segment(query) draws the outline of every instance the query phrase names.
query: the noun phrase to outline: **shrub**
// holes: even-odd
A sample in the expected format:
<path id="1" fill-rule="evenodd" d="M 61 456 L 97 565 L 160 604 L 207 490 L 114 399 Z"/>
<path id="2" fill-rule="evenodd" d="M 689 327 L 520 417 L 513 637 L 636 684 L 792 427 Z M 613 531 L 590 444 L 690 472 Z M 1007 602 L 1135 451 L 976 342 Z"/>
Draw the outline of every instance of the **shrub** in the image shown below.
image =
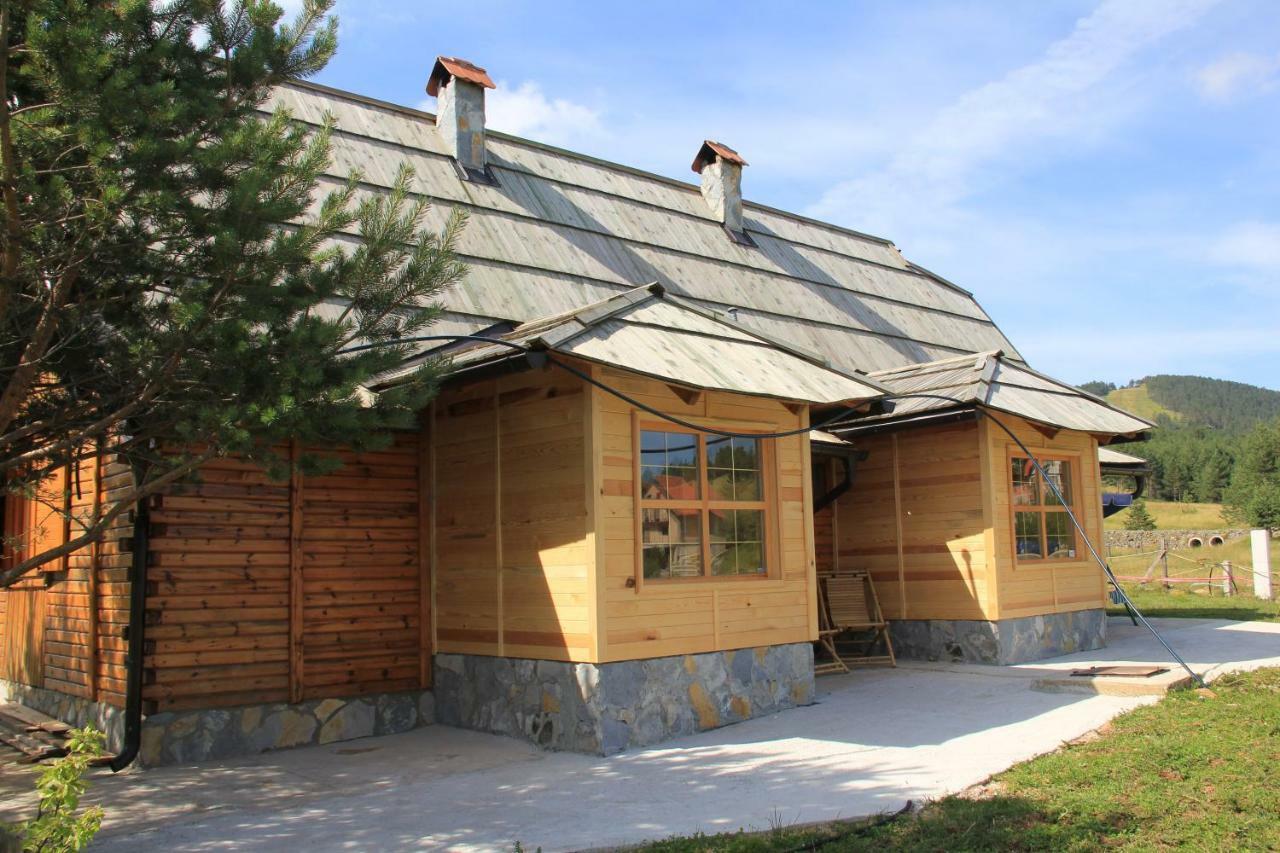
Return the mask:
<path id="1" fill-rule="evenodd" d="M 1156 522 L 1147 509 L 1144 501 L 1139 500 L 1134 502 L 1128 511 L 1124 524 L 1125 530 L 1144 531 L 1156 530 Z"/>
<path id="2" fill-rule="evenodd" d="M 105 812 L 97 805 L 77 814 L 80 800 L 88 787 L 84 775 L 93 759 L 102 754 L 106 734 L 89 727 L 70 730 L 67 742 L 69 754 L 44 768 L 35 784 L 40 800 L 36 818 L 25 825 L 22 850 L 34 853 L 68 853 L 85 849 L 99 829 Z"/>

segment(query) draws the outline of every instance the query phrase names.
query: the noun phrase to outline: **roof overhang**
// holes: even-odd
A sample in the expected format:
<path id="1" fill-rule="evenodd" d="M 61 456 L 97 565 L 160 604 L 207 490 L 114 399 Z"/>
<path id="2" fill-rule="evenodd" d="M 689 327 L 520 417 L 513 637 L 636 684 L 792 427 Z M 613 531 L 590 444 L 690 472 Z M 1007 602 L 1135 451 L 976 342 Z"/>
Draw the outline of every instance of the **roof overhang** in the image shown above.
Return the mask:
<path id="1" fill-rule="evenodd" d="M 494 338 L 494 344 L 476 343 L 448 351 L 432 350 L 422 354 L 402 369 L 382 377 L 377 386 L 386 387 L 407 378 L 423 359 L 441 357 L 449 374 L 459 375 L 513 360 L 561 355 L 607 366 L 692 389 L 720 391 L 816 405 L 864 406 L 883 398 L 888 390 L 878 381 L 832 367 L 825 359 L 672 295 L 656 283 L 627 291 L 571 312 L 526 323 Z"/>
<path id="2" fill-rule="evenodd" d="M 1048 432 L 1064 430 L 1091 433 L 1103 444 L 1113 440 L 1139 440 L 1156 425 L 1120 409 L 1095 396 L 1031 369 L 1028 365 L 1006 359 L 1000 351 L 993 351 L 939 360 L 869 375 L 889 387 L 892 412 L 854 419 L 829 429 L 837 434 L 892 429 L 966 416 L 985 410 L 1019 417 Z"/>

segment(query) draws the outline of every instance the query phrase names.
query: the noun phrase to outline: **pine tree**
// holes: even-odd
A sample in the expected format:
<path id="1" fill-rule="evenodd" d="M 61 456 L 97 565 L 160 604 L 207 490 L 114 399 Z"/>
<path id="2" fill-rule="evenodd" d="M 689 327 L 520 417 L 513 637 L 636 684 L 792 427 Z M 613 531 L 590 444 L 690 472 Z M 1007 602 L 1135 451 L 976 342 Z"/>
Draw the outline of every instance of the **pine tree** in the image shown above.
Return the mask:
<path id="1" fill-rule="evenodd" d="M 1156 522 L 1147 509 L 1145 501 L 1137 500 L 1132 505 L 1127 512 L 1124 524 L 1125 530 L 1140 531 L 1156 530 Z"/>
<path id="2" fill-rule="evenodd" d="M 269 105 L 273 87 L 320 71 L 337 48 L 331 0 L 306 0 L 295 22 L 281 25 L 281 9 L 264 0 L 226 4 L 213 0 L 0 0 L 5 108 L 0 111 L 0 470 L 10 491 L 28 494 L 51 471 L 98 453 L 118 454 L 134 470 L 134 487 L 94 517 L 74 519 L 70 543 L 41 554 L 26 554 L 0 577 L 5 586 L 26 570 L 98 538 L 112 519 L 142 498 L 186 477 L 210 457 L 238 453 L 280 475 L 286 463 L 271 450 L 292 438 L 311 445 L 380 446 L 391 428 L 411 427 L 434 389 L 437 370 L 427 363 L 407 383 L 374 397 L 364 386 L 412 353 L 408 343 L 438 316 L 435 296 L 464 272 L 451 251 L 462 221 L 455 217 L 441 233 L 424 233 L 426 201 L 411 192 L 412 172 L 402 170 L 391 193 L 380 196 L 358 192 L 356 179 L 322 193 L 319 180 L 329 160 L 331 125 L 305 125 Z M 309 470 L 334 464 L 308 456 Z"/>
<path id="3" fill-rule="evenodd" d="M 1261 424 L 1245 437 L 1231 482 L 1225 498 L 1228 518 L 1234 522 L 1258 528 L 1280 528 L 1280 418 L 1270 423 Z"/>

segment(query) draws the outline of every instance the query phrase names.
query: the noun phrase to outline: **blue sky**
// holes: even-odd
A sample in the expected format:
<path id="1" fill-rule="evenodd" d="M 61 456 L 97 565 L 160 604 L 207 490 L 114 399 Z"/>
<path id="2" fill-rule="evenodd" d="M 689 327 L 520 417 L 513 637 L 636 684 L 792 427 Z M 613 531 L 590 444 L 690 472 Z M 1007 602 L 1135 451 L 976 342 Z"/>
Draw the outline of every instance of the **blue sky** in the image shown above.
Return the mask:
<path id="1" fill-rule="evenodd" d="M 1155 373 L 1192 373 L 1280 388 L 1280 4 L 1274 0 L 1067 0 L 1059 2 L 673 3 L 537 2 L 427 3 L 404 0 L 339 0 L 340 53 L 317 81 L 403 104 L 434 107 L 422 89 L 436 54 L 459 55 L 487 68 L 500 87 L 489 97 L 490 126 L 684 180 L 694 180 L 688 166 L 702 138 L 718 138 L 739 150 L 751 164 L 743 179 L 747 198 L 892 239 L 908 258 L 971 290 L 1032 365 L 1068 381 L 1125 380 Z"/>

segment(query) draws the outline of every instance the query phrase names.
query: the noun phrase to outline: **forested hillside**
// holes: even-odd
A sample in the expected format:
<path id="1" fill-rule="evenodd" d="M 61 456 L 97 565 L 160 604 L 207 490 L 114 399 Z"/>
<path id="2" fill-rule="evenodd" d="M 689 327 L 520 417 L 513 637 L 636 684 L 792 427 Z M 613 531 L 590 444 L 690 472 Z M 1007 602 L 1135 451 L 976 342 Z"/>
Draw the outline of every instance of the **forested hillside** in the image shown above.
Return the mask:
<path id="1" fill-rule="evenodd" d="M 1108 382 L 1089 382 L 1081 387 L 1160 425 L 1149 442 L 1115 446 L 1151 461 L 1154 474 L 1146 495 L 1159 500 L 1225 502 L 1239 523 L 1280 525 L 1280 392 L 1241 383 L 1190 376 L 1159 375 L 1118 386 Z"/>

